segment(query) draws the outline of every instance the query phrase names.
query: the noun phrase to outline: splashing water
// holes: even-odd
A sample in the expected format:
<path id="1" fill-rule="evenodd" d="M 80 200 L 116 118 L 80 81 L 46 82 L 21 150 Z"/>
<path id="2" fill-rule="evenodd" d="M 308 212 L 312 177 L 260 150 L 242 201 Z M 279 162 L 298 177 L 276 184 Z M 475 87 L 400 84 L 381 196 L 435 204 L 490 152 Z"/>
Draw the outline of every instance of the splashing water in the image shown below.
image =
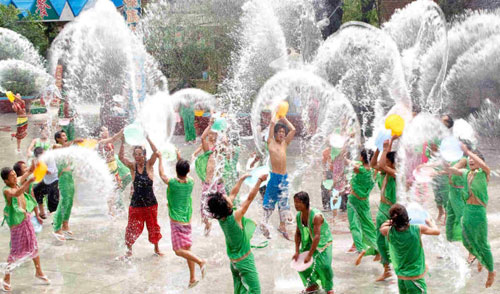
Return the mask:
<path id="1" fill-rule="evenodd" d="M 15 32 L 5 28 L 0 28 L 0 60 L 13 59 L 21 60 L 34 66 L 41 68 L 43 68 L 44 60 L 39 54 L 32 44 L 23 36 Z"/>
<path id="2" fill-rule="evenodd" d="M 42 69 L 31 64 L 20 60 L 9 59 L 0 61 L 0 92 L 11 91 L 15 93 L 20 93 L 27 96 L 32 95 L 39 95 L 47 89 L 54 83 L 54 79 Z"/>

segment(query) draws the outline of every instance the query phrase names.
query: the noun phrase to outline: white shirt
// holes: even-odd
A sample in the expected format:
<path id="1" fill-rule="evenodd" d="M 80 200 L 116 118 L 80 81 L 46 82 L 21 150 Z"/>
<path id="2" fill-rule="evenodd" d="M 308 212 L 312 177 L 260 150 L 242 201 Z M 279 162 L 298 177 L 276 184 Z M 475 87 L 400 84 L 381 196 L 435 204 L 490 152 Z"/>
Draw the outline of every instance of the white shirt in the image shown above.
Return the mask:
<path id="1" fill-rule="evenodd" d="M 47 166 L 47 171 L 48 171 L 43 180 L 43 182 L 47 185 L 49 185 L 58 180 L 58 172 L 57 167 L 55 163 L 54 159 L 50 159 L 45 162 Z M 49 173 L 50 171 L 50 175 Z"/>

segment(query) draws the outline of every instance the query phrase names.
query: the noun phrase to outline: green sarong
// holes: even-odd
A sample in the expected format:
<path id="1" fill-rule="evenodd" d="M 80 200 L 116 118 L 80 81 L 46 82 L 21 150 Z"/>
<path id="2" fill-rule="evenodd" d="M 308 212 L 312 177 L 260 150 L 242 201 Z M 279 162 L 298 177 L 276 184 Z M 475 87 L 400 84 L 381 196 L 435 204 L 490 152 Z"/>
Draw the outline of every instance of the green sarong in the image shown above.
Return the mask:
<path id="1" fill-rule="evenodd" d="M 309 287 L 315 285 L 320 285 L 325 291 L 329 291 L 333 289 L 333 279 L 334 275 L 332 267 L 332 236 L 326 219 L 323 217 L 324 221 L 321 227 L 320 236 L 321 234 L 320 241 L 315 252 L 313 254 L 313 265 L 305 271 L 298 273 L 305 287 Z M 301 247 L 299 251 L 302 252 L 309 251 L 311 247 L 314 236 L 314 227 L 313 222 L 315 215 L 322 215 L 320 211 L 314 208 L 311 208 L 309 214 L 307 226 L 304 226 L 301 219 L 301 212 L 298 212 L 296 218 L 298 228 L 301 234 Z"/>
<path id="2" fill-rule="evenodd" d="M 214 151 L 207 151 L 196 158 L 195 163 L 195 170 L 198 176 L 201 180 L 203 182 L 205 182 L 206 176 L 206 171 L 208 163 L 210 156 L 213 152 Z"/>
<path id="3" fill-rule="evenodd" d="M 376 224 L 377 244 L 377 248 L 381 256 L 381 263 L 385 265 L 390 263 L 391 259 L 389 253 L 389 248 L 387 243 L 387 239 L 382 235 L 380 231 L 380 227 L 389 219 L 389 212 L 391 205 L 380 202 L 379 207 L 376 218 Z M 377 176 L 377 184 L 382 191 L 384 179 L 387 177 L 387 182 L 385 186 L 385 190 L 380 193 L 384 193 L 386 200 L 390 201 L 392 204 L 396 204 L 396 183 L 394 178 L 385 174 L 378 174 L 381 176 Z"/>
<path id="4" fill-rule="evenodd" d="M 235 294 L 260 294 L 261 292 L 259 279 L 258 274 L 256 267 L 253 253 L 250 253 L 247 257 L 242 260 L 235 263 L 231 262 L 230 267 L 233 279 L 234 291 Z"/>
<path id="5" fill-rule="evenodd" d="M 373 255 L 377 254 L 376 235 L 376 229 L 371 217 L 371 214 L 369 204 L 369 195 L 374 186 L 373 175 L 371 170 L 367 170 L 364 166 L 361 165 L 358 173 L 355 173 L 351 181 L 352 193 L 348 196 L 347 210 L 350 230 L 355 245 L 358 252 L 365 250 L 366 251 L 365 255 Z"/>
<path id="6" fill-rule="evenodd" d="M 74 192 L 74 182 L 72 172 L 66 171 L 60 175 L 58 186 L 59 184 L 60 199 L 53 221 L 53 227 L 54 231 L 60 230 L 63 222 L 69 220 L 73 204 Z"/>
<path id="7" fill-rule="evenodd" d="M 465 181 L 466 200 L 475 197 L 483 205 L 466 204 L 462 220 L 462 240 L 466 249 L 477 258 L 479 262 L 487 268 L 491 273 L 494 269 L 494 264 L 490 245 L 488 239 L 488 227 L 486 209 L 489 199 L 487 189 L 488 182 L 486 174 L 481 168 L 474 171 L 465 171 L 463 176 Z"/>
<path id="8" fill-rule="evenodd" d="M 185 134 L 185 141 L 188 142 L 196 140 L 196 131 L 194 123 L 195 123 L 195 116 L 194 109 L 191 107 L 185 107 L 181 104 L 180 110 L 180 114 L 182 118 Z"/>
<path id="9" fill-rule="evenodd" d="M 412 280 L 402 280 L 398 279 L 398 284 L 399 294 L 426 294 L 427 292 L 427 288 L 426 283 L 424 278 L 420 278 L 422 279 Z"/>
<path id="10" fill-rule="evenodd" d="M 462 188 L 458 188 L 450 187 L 449 193 L 448 202 L 446 206 L 447 215 L 446 220 L 446 236 L 447 240 L 451 242 L 456 241 L 462 241 L 461 222 L 465 206 L 464 195 L 463 197 L 464 189 Z"/>

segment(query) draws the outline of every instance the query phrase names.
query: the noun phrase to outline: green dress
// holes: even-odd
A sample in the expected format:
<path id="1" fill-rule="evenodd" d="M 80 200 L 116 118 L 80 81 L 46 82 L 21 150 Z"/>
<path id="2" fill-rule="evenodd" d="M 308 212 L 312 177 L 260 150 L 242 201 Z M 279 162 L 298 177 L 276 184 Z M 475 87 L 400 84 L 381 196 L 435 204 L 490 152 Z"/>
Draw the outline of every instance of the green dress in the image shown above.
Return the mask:
<path id="1" fill-rule="evenodd" d="M 393 263 L 395 271 L 398 277 L 398 286 L 400 294 L 408 294 L 427 293 L 427 289 L 425 281 L 423 277 L 426 271 L 425 256 L 421 241 L 420 228 L 418 225 L 410 225 L 409 228 L 404 231 L 397 231 L 393 226 L 389 231 L 387 238 L 390 249 L 391 259 Z M 407 280 L 399 277 L 414 278 Z"/>
<path id="2" fill-rule="evenodd" d="M 448 241 L 462 241 L 461 222 L 465 206 L 464 193 L 465 181 L 463 176 L 451 175 L 449 178 L 449 191 L 448 202 L 446 206 L 447 215 L 446 222 L 446 237 Z M 451 163 L 452 166 L 458 162 L 458 161 Z"/>
<path id="3" fill-rule="evenodd" d="M 196 140 L 196 132 L 194 122 L 195 124 L 195 116 L 194 109 L 191 107 L 186 107 L 182 105 L 180 107 L 180 114 L 182 118 L 185 134 L 185 141 L 188 142 Z"/>
<path id="4" fill-rule="evenodd" d="M 58 164 L 59 176 L 59 184 L 60 200 L 57 207 L 53 221 L 53 227 L 54 231 L 60 230 L 64 221 L 69 221 L 70 216 L 73 204 L 74 192 L 75 194 L 73 174 L 72 171 L 61 171 L 68 166 L 68 163 Z"/>
<path id="5" fill-rule="evenodd" d="M 320 240 L 316 250 L 313 254 L 313 265 L 308 269 L 299 273 L 305 287 L 309 287 L 315 285 L 321 285 L 325 291 L 329 291 L 333 289 L 333 279 L 334 275 L 332 267 L 332 236 L 326 219 L 323 217 L 324 221 L 321 227 L 320 236 Z M 304 226 L 301 217 L 301 212 L 298 212 L 296 218 L 298 229 L 301 235 L 301 243 L 300 252 L 309 251 L 311 247 L 314 236 L 314 225 L 313 220 L 316 215 L 322 215 L 318 209 L 312 208 L 310 211 L 308 221 L 306 226 Z"/>
<path id="6" fill-rule="evenodd" d="M 487 188 L 488 182 L 486 173 L 481 168 L 474 171 L 468 170 L 464 171 L 463 175 L 465 182 L 466 200 L 472 197 L 476 197 L 482 205 L 470 204 L 466 203 L 462 220 L 462 240 L 466 249 L 477 258 L 479 262 L 487 268 L 491 273 L 494 269 L 494 264 L 490 245 L 488 239 L 488 227 L 486 209 L 488 202 L 488 195 Z"/>
<path id="7" fill-rule="evenodd" d="M 210 150 L 206 152 L 197 157 L 195 161 L 195 170 L 202 182 L 205 182 L 206 176 L 206 170 L 210 156 L 210 155 L 214 152 Z"/>
<path id="8" fill-rule="evenodd" d="M 377 247 L 379 252 L 381 256 L 381 263 L 385 265 L 391 262 L 389 254 L 389 250 L 386 239 L 380 232 L 380 228 L 389 218 L 389 211 L 391 206 L 396 203 L 396 182 L 394 178 L 383 173 L 379 173 L 377 177 L 377 183 L 382 192 L 384 192 L 385 198 L 391 204 L 380 202 L 379 207 L 376 218 L 377 238 Z M 385 191 L 382 191 L 384 182 L 387 177 L 387 182 L 385 186 Z"/>
<path id="9" fill-rule="evenodd" d="M 360 165 L 358 173 L 355 173 L 351 181 L 351 193 L 348 197 L 347 210 L 350 229 L 354 243 L 358 252 L 365 250 L 367 255 L 373 255 L 377 254 L 376 235 L 376 229 L 372 220 L 369 203 L 369 195 L 374 186 L 373 175 L 372 170 L 368 170 L 362 165 Z"/>
<path id="10" fill-rule="evenodd" d="M 255 228 L 255 223 L 249 219 L 242 218 L 242 222 L 243 230 L 236 221 L 233 214 L 232 214 L 224 219 L 218 221 L 224 234 L 226 243 L 227 254 L 230 259 L 230 267 L 233 278 L 234 290 L 234 294 L 260 294 L 261 292 L 258 274 L 255 264 L 253 253 L 251 251 L 250 240 Z"/>
<path id="11" fill-rule="evenodd" d="M 194 184 L 193 179 L 189 178 L 186 183 L 180 183 L 177 179 L 173 178 L 169 180 L 167 191 L 167 195 L 169 215 L 172 220 L 179 222 L 186 223 L 190 223 L 191 218 L 192 214 L 192 197 L 191 197 Z"/>

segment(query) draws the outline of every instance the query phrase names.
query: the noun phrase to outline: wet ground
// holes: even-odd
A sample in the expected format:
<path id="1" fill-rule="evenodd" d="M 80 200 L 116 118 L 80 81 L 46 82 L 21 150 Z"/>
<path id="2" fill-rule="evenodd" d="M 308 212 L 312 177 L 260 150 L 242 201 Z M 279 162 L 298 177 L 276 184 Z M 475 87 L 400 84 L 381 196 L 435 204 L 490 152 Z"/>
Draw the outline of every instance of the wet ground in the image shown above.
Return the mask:
<path id="1" fill-rule="evenodd" d="M 32 263 L 25 263 L 14 272 L 12 278 L 13 293 L 68 293 L 72 294 L 89 293 L 232 293 L 233 285 L 222 232 L 215 220 L 210 237 L 204 237 L 199 211 L 200 182 L 196 175 L 192 174 L 196 184 L 193 194 L 193 252 L 209 261 L 207 277 L 193 289 L 187 290 L 189 276 L 186 262 L 173 253 L 170 238 L 170 229 L 166 208 L 165 186 L 159 180 L 155 181 L 156 194 L 159 204 L 159 221 L 163 237 L 160 242 L 161 249 L 166 255 L 160 258 L 153 255 L 153 247 L 148 241 L 145 231 L 134 246 L 134 257 L 128 262 L 117 261 L 116 257 L 124 254 L 125 248 L 123 242 L 127 218 L 126 214 L 113 218 L 86 207 L 77 190 L 70 225 L 77 238 L 60 245 L 51 234 L 51 216 L 44 224 L 43 230 L 38 236 L 41 260 L 44 271 L 53 282 L 50 286 L 36 285 Z M 479 273 L 465 265 L 465 270 L 459 270 L 467 254 L 459 242 L 453 245 L 444 241 L 444 236 L 424 238 L 429 273 L 426 277 L 429 293 L 443 294 L 456 293 L 500 293 L 500 282 L 495 283 L 492 288 L 485 290 L 486 272 Z M 378 294 L 397 293 L 397 282 L 394 277 L 383 283 L 373 282 L 382 271 L 381 265 L 369 257 L 365 258 L 360 266 L 354 266 L 356 255 L 346 253 L 352 242 L 345 213 L 340 213 L 331 227 L 333 234 L 333 264 L 336 293 L 349 293 Z M 254 250 L 255 258 L 263 293 L 299 293 L 302 289 L 300 278 L 289 266 L 294 250 L 294 244 L 279 237 L 275 232 L 268 248 Z M 489 236 L 497 268 L 500 260 L 500 205 L 496 198 L 500 193 L 500 178 L 493 177 L 489 186 L 490 204 L 488 208 Z M 12 166 L 15 161 L 25 159 L 23 155 L 15 154 L 15 142 L 10 139 L 9 127 L 15 124 L 15 114 L 1 114 L 0 119 L 0 141 L 3 145 L 0 160 L 2 166 Z M 304 179 L 303 188 L 312 196 L 312 206 L 321 208 L 320 183 L 320 172 L 312 167 Z M 6 260 L 9 250 L 9 230 L 6 225 L 0 228 L 0 260 Z M 22 146 L 25 151 L 30 141 L 37 134 L 36 121 L 42 121 L 46 115 L 36 115 L 30 119 L 29 136 L 23 142 Z M 183 144 L 183 137 L 175 137 L 175 142 L 184 157 L 189 158 L 195 146 Z M 289 151 L 288 170 L 293 172 L 298 152 L 298 145 L 295 141 Z M 486 159 L 497 171 L 500 166 L 498 151 L 486 150 Z M 257 198 L 247 215 L 258 222 L 261 210 Z M 376 187 L 370 197 L 372 212 L 375 216 L 379 191 Z M 438 214 L 430 198 L 426 203 L 432 215 Z M 245 150 L 253 150 L 253 141 L 247 140 Z M 248 154 L 243 153 L 240 165 L 245 165 Z M 275 227 L 278 222 L 278 213 L 272 219 Z M 98 180 L 89 175 L 88 184 Z M 332 225 L 332 216 L 328 212 L 327 218 Z M 106 207 L 105 195 L 101 206 Z M 294 232 L 294 226 L 290 225 L 289 231 Z M 128 196 L 123 198 L 128 206 Z M 2 196 L 0 207 L 5 204 Z M 246 186 L 244 192 L 249 192 Z"/>

